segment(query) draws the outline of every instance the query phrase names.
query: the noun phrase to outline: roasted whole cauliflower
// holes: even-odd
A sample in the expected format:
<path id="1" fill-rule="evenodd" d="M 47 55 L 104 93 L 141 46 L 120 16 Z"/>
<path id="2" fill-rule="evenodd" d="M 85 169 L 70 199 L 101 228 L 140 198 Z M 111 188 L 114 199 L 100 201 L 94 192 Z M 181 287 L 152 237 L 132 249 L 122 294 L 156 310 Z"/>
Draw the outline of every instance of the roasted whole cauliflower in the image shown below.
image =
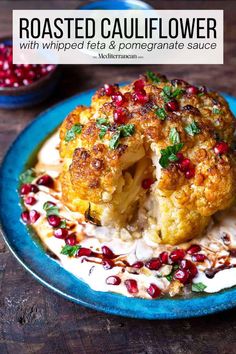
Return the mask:
<path id="1" fill-rule="evenodd" d="M 127 86 L 107 85 L 97 91 L 93 97 L 90 107 L 79 106 L 67 116 L 60 129 L 60 153 L 64 163 L 61 179 L 63 201 L 73 210 L 83 213 L 87 220 L 96 224 L 118 228 L 128 227 L 132 230 L 139 230 L 143 236 L 151 238 L 154 242 L 176 244 L 200 235 L 208 225 L 213 214 L 220 210 L 227 208 L 233 203 L 235 192 L 235 164 L 233 146 L 233 139 L 235 128 L 233 116 L 224 98 L 214 92 L 210 92 L 204 87 L 193 86 L 182 80 L 167 80 L 164 76 L 150 72 Z"/>

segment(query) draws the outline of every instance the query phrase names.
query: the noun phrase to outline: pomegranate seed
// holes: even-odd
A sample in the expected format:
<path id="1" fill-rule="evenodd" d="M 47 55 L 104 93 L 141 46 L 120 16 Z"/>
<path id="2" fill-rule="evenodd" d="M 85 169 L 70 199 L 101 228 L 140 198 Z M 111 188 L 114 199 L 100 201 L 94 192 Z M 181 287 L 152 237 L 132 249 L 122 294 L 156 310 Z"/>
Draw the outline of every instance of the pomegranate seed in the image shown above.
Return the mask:
<path id="1" fill-rule="evenodd" d="M 27 78 L 23 79 L 23 81 L 22 81 L 24 86 L 27 86 L 33 83 L 33 80 L 31 79 L 25 79 Z"/>
<path id="2" fill-rule="evenodd" d="M 26 195 L 30 193 L 31 191 L 31 185 L 29 184 L 23 184 L 20 189 L 20 194 L 22 195 Z"/>
<path id="3" fill-rule="evenodd" d="M 113 95 L 112 94 L 112 99 L 116 106 L 120 106 L 124 105 L 126 101 L 125 97 L 121 94 L 122 93 L 118 91 L 118 92 Z"/>
<path id="4" fill-rule="evenodd" d="M 199 252 L 200 250 L 201 252 L 201 247 L 198 245 L 194 244 L 190 246 L 187 251 L 188 254 L 192 255 Z"/>
<path id="5" fill-rule="evenodd" d="M 140 261 L 138 261 L 131 265 L 132 269 L 133 268 L 139 269 L 143 267 L 144 265 L 144 263 Z"/>
<path id="6" fill-rule="evenodd" d="M 179 170 L 182 172 L 188 171 L 190 167 L 191 161 L 187 158 L 183 158 L 182 162 L 181 160 L 180 163 L 178 165 Z"/>
<path id="7" fill-rule="evenodd" d="M 207 93 L 207 89 L 206 86 L 199 86 L 199 88 L 198 88 L 200 93 Z"/>
<path id="8" fill-rule="evenodd" d="M 214 146 L 214 152 L 218 155 L 222 154 L 226 154 L 229 150 L 229 147 L 227 143 L 223 141 L 219 142 Z"/>
<path id="9" fill-rule="evenodd" d="M 203 262 L 208 258 L 203 254 L 199 254 L 201 253 L 192 255 L 192 260 L 195 262 Z"/>
<path id="10" fill-rule="evenodd" d="M 127 119 L 127 115 L 125 111 L 121 108 L 117 108 L 114 112 L 113 114 L 114 120 L 115 123 L 120 124 L 125 124 Z"/>
<path id="11" fill-rule="evenodd" d="M 34 80 L 36 77 L 36 73 L 33 71 L 31 70 L 26 73 L 26 78 L 29 79 Z"/>
<path id="12" fill-rule="evenodd" d="M 77 257 L 85 256 L 90 257 L 88 256 L 92 256 L 93 252 L 91 249 L 83 247 L 81 247 L 78 251 L 77 253 Z"/>
<path id="13" fill-rule="evenodd" d="M 165 106 L 166 110 L 171 111 L 177 111 L 179 108 L 178 102 L 174 99 L 175 100 L 172 100 L 166 103 Z"/>
<path id="14" fill-rule="evenodd" d="M 186 284 L 189 279 L 189 274 L 188 270 L 184 270 L 178 269 L 174 274 L 174 279 L 179 280 L 181 283 Z"/>
<path id="15" fill-rule="evenodd" d="M 36 204 L 37 201 L 36 198 L 33 197 L 33 196 L 29 196 L 25 198 L 24 202 L 25 204 L 29 205 L 33 206 L 32 205 Z"/>
<path id="16" fill-rule="evenodd" d="M 28 224 L 30 220 L 29 217 L 29 212 L 27 211 L 23 211 L 21 214 L 21 218 L 24 223 Z"/>
<path id="17" fill-rule="evenodd" d="M 31 186 L 31 192 L 33 193 L 37 193 L 39 190 L 39 188 L 34 184 L 29 185 Z"/>
<path id="18" fill-rule="evenodd" d="M 107 96 L 110 96 L 114 94 L 115 92 L 115 87 L 113 85 L 105 84 L 104 85 L 104 89 Z"/>
<path id="19" fill-rule="evenodd" d="M 30 210 L 29 215 L 30 223 L 32 223 L 32 224 L 36 222 L 39 218 L 40 217 L 40 213 L 35 210 Z"/>
<path id="20" fill-rule="evenodd" d="M 136 91 L 133 93 L 132 97 L 134 101 L 138 103 L 143 104 L 147 103 L 149 99 L 147 95 L 145 90 L 143 88 L 142 90 Z"/>
<path id="21" fill-rule="evenodd" d="M 160 296 L 161 292 L 161 291 L 155 284 L 151 283 L 147 290 L 148 294 L 153 298 L 156 298 Z"/>
<path id="22" fill-rule="evenodd" d="M 168 252 L 162 252 L 159 256 L 160 259 L 162 264 L 168 264 L 168 260 L 169 256 L 168 257 Z"/>
<path id="23" fill-rule="evenodd" d="M 151 178 L 146 178 L 148 179 L 144 179 L 142 182 L 142 188 L 145 189 L 149 189 L 151 186 L 155 181 Z"/>
<path id="24" fill-rule="evenodd" d="M 185 172 L 185 177 L 188 179 L 190 179 L 194 177 L 195 175 L 195 167 L 193 166 L 191 166 L 189 170 Z"/>
<path id="25" fill-rule="evenodd" d="M 197 95 L 199 93 L 199 89 L 197 87 L 193 86 L 189 86 L 186 90 L 187 94 L 192 95 Z"/>
<path id="26" fill-rule="evenodd" d="M 121 283 L 121 279 L 117 276 L 111 276 L 106 279 L 106 284 L 111 285 L 119 285 Z"/>
<path id="27" fill-rule="evenodd" d="M 65 243 L 68 245 L 72 246 L 76 245 L 76 240 L 77 242 L 76 238 L 76 235 L 75 234 L 71 234 L 65 239 Z"/>
<path id="28" fill-rule="evenodd" d="M 180 269 L 185 270 L 183 271 L 188 271 L 189 273 L 189 280 L 191 280 L 195 277 L 198 272 L 197 268 L 191 261 L 187 260 L 186 261 L 185 259 L 180 262 Z"/>
<path id="29" fill-rule="evenodd" d="M 170 254 L 170 258 L 173 262 L 177 262 L 181 260 L 185 257 L 185 251 L 182 249 L 177 249 L 173 251 Z"/>
<path id="30" fill-rule="evenodd" d="M 141 79 L 137 80 L 134 82 L 134 90 L 136 91 L 140 91 L 144 89 L 144 84 L 145 84 L 143 80 Z"/>
<path id="31" fill-rule="evenodd" d="M 124 283 L 129 293 L 133 294 L 138 293 L 138 290 L 137 281 L 133 279 L 126 279 Z"/>
<path id="32" fill-rule="evenodd" d="M 115 257 L 115 256 L 111 249 L 108 247 L 104 245 L 101 249 L 102 249 L 102 252 L 105 257 L 111 259 Z"/>
<path id="33" fill-rule="evenodd" d="M 42 176 L 35 182 L 39 185 L 45 186 L 51 188 L 53 187 L 54 183 L 54 182 L 51 176 L 47 175 L 44 175 Z"/>
<path id="34" fill-rule="evenodd" d="M 64 239 L 66 238 L 68 234 L 68 230 L 65 228 L 59 228 L 55 230 L 54 231 L 54 235 L 55 237 L 60 239 Z"/>
<path id="35" fill-rule="evenodd" d="M 152 259 L 146 262 L 145 265 L 148 269 L 153 270 L 158 270 L 161 266 L 161 262 L 159 258 L 152 258 Z"/>
<path id="36" fill-rule="evenodd" d="M 113 261 L 109 259 L 104 259 L 102 262 L 103 267 L 105 270 L 112 269 L 114 265 Z"/>
<path id="37" fill-rule="evenodd" d="M 180 268 L 183 270 L 189 270 L 191 267 L 193 263 L 189 260 L 185 259 L 182 259 L 180 262 Z"/>
<path id="38" fill-rule="evenodd" d="M 184 158 L 184 155 L 182 153 L 178 152 L 176 155 L 177 159 L 178 157 L 178 162 L 182 162 Z"/>
<path id="39" fill-rule="evenodd" d="M 24 71 L 22 69 L 18 68 L 17 69 L 16 68 L 14 72 L 17 77 L 21 79 L 22 77 L 23 79 Z"/>
<path id="40" fill-rule="evenodd" d="M 48 223 L 52 226 L 54 227 L 58 227 L 60 225 L 61 219 L 59 216 L 55 215 L 49 215 L 47 218 Z"/>

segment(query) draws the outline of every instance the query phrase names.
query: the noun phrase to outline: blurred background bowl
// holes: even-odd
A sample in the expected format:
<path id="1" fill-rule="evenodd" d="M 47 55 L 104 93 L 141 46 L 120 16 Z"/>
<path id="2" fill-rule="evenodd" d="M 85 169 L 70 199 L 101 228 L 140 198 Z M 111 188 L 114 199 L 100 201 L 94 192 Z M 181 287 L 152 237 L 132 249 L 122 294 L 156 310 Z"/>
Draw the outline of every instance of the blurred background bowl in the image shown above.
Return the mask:
<path id="1" fill-rule="evenodd" d="M 53 92 L 58 82 L 59 76 L 59 66 L 55 65 L 53 69 L 45 75 L 41 77 L 27 86 L 11 87 L 0 87 L 0 108 L 10 109 L 14 109 L 33 106 L 43 101 L 50 96 Z M 12 45 L 12 39 L 9 37 L 0 37 L 0 44 L 2 43 L 6 45 Z"/>
<path id="2" fill-rule="evenodd" d="M 100 0 L 96 1 L 93 1 L 79 7 L 77 8 L 79 9 L 88 10 L 92 9 L 103 10 L 150 10 L 154 8 L 149 5 L 149 4 L 143 1 L 139 0 L 113 0 L 115 1 L 107 0 Z"/>

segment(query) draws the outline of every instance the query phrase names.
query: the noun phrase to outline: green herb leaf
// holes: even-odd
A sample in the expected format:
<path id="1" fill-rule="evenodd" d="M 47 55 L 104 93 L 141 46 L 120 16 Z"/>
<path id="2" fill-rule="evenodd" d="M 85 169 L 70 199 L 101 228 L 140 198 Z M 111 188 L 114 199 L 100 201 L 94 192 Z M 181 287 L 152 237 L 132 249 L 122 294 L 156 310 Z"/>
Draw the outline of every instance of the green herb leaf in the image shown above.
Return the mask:
<path id="1" fill-rule="evenodd" d="M 109 122 L 107 118 L 100 118 L 96 120 L 97 126 L 100 130 L 99 136 L 100 140 L 101 138 L 102 140 L 105 135 L 109 127 Z"/>
<path id="2" fill-rule="evenodd" d="M 133 124 L 128 124 L 124 125 L 121 125 L 118 129 L 121 133 L 121 137 L 128 137 L 133 135 L 135 131 L 135 125 Z"/>
<path id="3" fill-rule="evenodd" d="M 67 245 L 63 246 L 63 247 L 61 251 L 61 254 L 66 255 L 68 255 L 70 257 L 75 256 L 78 251 L 81 247 L 80 245 L 76 245 L 72 246 L 68 245 Z"/>
<path id="4" fill-rule="evenodd" d="M 192 291 L 197 292 L 203 292 L 206 288 L 207 286 L 204 284 L 200 282 L 198 283 L 193 283 L 192 286 Z"/>
<path id="5" fill-rule="evenodd" d="M 179 143 L 172 146 L 168 146 L 166 149 L 162 149 L 161 152 L 161 157 L 159 160 L 160 165 L 164 168 L 166 168 L 169 166 L 170 162 L 174 162 L 178 160 L 177 156 L 176 155 L 182 148 L 184 145 L 183 143 Z"/>
<path id="6" fill-rule="evenodd" d="M 175 98 L 181 95 L 185 92 L 185 90 L 178 88 L 177 88 L 172 92 L 171 97 L 174 98 Z"/>
<path id="7" fill-rule="evenodd" d="M 215 114 L 222 114 L 222 111 L 219 109 L 214 107 L 212 110 L 212 113 Z"/>
<path id="8" fill-rule="evenodd" d="M 59 208 L 55 205 L 53 205 L 49 202 L 45 202 L 43 206 L 43 208 L 46 212 L 46 215 L 47 217 L 51 215 L 59 215 Z"/>
<path id="9" fill-rule="evenodd" d="M 59 227 L 62 228 L 67 228 L 66 220 L 61 220 Z"/>
<path id="10" fill-rule="evenodd" d="M 156 108 L 155 113 L 158 117 L 159 118 L 162 120 L 166 120 L 165 119 L 167 116 L 167 114 L 164 108 L 161 108 L 157 107 L 157 110 Z"/>
<path id="11" fill-rule="evenodd" d="M 172 144 L 176 144 L 180 143 L 180 136 L 176 128 L 174 127 L 172 128 L 171 129 L 169 134 L 169 138 Z"/>
<path id="12" fill-rule="evenodd" d="M 27 170 L 21 174 L 19 178 L 22 184 L 23 183 L 30 183 L 35 179 L 36 175 L 35 171 L 33 169 L 29 169 Z"/>
<path id="13" fill-rule="evenodd" d="M 204 95 L 204 92 L 200 92 L 202 93 L 198 93 L 199 98 L 200 97 Z"/>
<path id="14" fill-rule="evenodd" d="M 98 124 L 95 124 L 99 127 L 106 125 L 110 124 L 109 123 L 108 119 L 106 118 L 98 118 L 97 120 L 96 118 L 96 123 Z"/>
<path id="15" fill-rule="evenodd" d="M 109 147 L 112 149 L 116 149 L 118 147 L 121 134 L 121 132 L 119 131 L 115 133 L 112 137 L 109 143 Z"/>
<path id="16" fill-rule="evenodd" d="M 75 124 L 74 124 L 71 129 L 67 130 L 65 138 L 65 141 L 68 142 L 74 139 L 75 139 L 75 138 L 77 134 L 81 134 L 83 126 L 79 123 Z"/>
<path id="17" fill-rule="evenodd" d="M 194 136 L 196 134 L 200 133 L 201 130 L 200 129 L 195 121 L 194 121 L 188 125 L 184 128 L 187 133 L 192 136 Z"/>
<path id="18" fill-rule="evenodd" d="M 170 283 L 172 281 L 173 277 L 173 276 L 174 275 L 170 274 L 166 276 L 166 278 Z"/>
<path id="19" fill-rule="evenodd" d="M 153 72 L 151 71 L 147 71 L 146 74 L 149 80 L 153 83 L 159 83 L 161 81 L 159 77 Z"/>

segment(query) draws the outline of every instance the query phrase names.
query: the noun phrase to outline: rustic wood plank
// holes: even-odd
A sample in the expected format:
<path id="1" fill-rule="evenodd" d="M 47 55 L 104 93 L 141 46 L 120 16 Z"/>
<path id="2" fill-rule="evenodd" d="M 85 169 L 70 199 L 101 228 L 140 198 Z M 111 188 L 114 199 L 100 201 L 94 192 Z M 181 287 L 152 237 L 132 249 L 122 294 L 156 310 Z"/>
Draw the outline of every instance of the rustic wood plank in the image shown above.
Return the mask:
<path id="1" fill-rule="evenodd" d="M 103 353 L 120 354 L 152 354 L 156 353 L 167 354 L 217 354 L 236 353 L 236 309 L 204 318 L 168 321 L 154 321 L 127 319 L 100 313 L 76 305 L 60 297 L 42 286 L 28 274 L 9 252 L 2 239 L 0 240 L 0 353 L 21 354 L 66 354 L 70 353 L 89 354 Z M 0 158 L 17 135 L 38 113 L 55 103 L 78 92 L 98 86 L 107 81 L 125 81 L 135 78 L 138 73 L 146 70 L 148 66 L 75 66 L 69 65 L 63 67 L 63 73 L 61 81 L 54 94 L 48 101 L 32 108 L 12 111 L 0 110 Z M 171 77 L 180 77 L 198 84 L 203 83 L 211 87 L 236 95 L 236 77 L 235 73 L 236 55 L 236 45 L 235 41 L 236 33 L 236 1 L 156 1 L 148 1 L 158 8 L 184 9 L 189 8 L 223 8 L 225 12 L 225 64 L 212 66 L 204 65 L 160 65 L 157 69 Z M 66 1 L 57 0 L 39 1 L 2 1 L 0 3 L 0 34 L 3 35 L 11 32 L 11 9 L 18 8 L 74 8 L 84 2 L 72 0 Z M 157 68 L 151 65 L 150 69 Z"/>

